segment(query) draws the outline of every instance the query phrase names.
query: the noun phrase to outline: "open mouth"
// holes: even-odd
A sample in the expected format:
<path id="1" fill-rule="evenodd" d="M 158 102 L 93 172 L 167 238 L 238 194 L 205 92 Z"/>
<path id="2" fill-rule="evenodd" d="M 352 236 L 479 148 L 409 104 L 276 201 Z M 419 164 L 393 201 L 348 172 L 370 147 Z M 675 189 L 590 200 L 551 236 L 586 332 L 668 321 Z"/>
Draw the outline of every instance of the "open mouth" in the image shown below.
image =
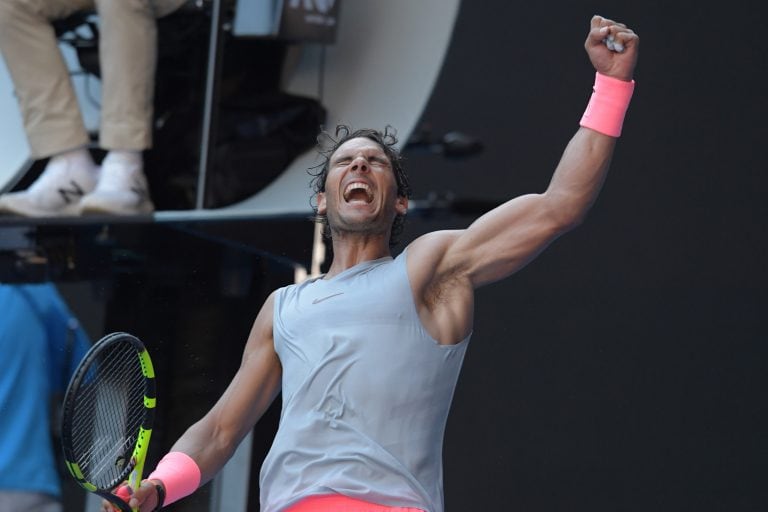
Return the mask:
<path id="1" fill-rule="evenodd" d="M 344 200 L 348 203 L 363 203 L 368 204 L 373 201 L 373 195 L 369 186 L 363 182 L 354 182 L 347 185 L 344 190 L 343 195 Z"/>

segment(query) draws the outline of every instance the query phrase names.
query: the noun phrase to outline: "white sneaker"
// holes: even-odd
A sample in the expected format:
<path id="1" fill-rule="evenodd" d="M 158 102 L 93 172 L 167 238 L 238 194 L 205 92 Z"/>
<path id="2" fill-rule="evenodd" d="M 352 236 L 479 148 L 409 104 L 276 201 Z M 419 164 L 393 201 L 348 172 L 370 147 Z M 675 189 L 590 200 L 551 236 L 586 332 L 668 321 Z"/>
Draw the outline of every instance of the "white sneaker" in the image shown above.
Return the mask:
<path id="1" fill-rule="evenodd" d="M 67 216 L 79 214 L 79 203 L 84 196 L 95 188 L 98 180 L 98 169 L 93 162 L 87 150 L 82 150 L 51 158 L 42 174 L 27 190 L 3 194 L 0 198 L 0 212 L 30 217 Z"/>
<path id="2" fill-rule="evenodd" d="M 151 214 L 154 210 L 154 206 L 150 198 L 147 181 L 142 169 L 141 158 L 127 158 L 119 154 L 109 153 L 102 163 L 100 178 L 95 189 L 80 200 L 80 212 L 84 215 L 104 214 L 123 215 L 130 215 Z"/>

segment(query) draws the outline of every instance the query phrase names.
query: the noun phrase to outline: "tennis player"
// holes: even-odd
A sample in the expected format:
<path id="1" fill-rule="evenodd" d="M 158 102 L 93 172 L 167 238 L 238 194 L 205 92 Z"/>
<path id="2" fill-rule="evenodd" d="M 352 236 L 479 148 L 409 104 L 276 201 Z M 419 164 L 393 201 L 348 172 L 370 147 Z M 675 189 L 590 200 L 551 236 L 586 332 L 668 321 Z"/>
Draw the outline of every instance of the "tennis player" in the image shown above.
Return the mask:
<path id="1" fill-rule="evenodd" d="M 391 132 L 340 130 L 315 181 L 317 215 L 329 226 L 334 256 L 327 275 L 273 291 L 255 320 L 237 373 L 219 401 L 203 418 L 188 429 L 130 498 L 130 504 L 148 512 L 185 497 L 216 475 L 279 392 L 283 392 L 280 426 L 260 473 L 261 512 L 361 511 L 443 512 L 442 452 L 443 434 L 454 389 L 473 326 L 473 290 L 504 278 L 521 269 L 559 236 L 581 223 L 601 189 L 634 87 L 633 76 L 640 40 L 626 25 L 594 15 L 585 46 L 596 75 L 593 93 L 579 128 L 567 146 L 546 191 L 514 198 L 484 215 L 465 230 L 432 232 L 417 239 L 395 258 L 390 255 L 391 236 L 408 208 L 408 186 Z"/>

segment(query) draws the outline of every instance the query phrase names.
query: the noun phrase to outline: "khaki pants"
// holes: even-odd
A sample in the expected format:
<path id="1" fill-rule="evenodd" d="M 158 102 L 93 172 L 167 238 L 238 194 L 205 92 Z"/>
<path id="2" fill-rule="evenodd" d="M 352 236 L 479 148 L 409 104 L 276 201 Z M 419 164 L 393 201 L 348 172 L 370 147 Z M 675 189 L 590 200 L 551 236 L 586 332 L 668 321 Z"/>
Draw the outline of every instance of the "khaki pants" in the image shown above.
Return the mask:
<path id="1" fill-rule="evenodd" d="M 186 0 L 0 0 L 0 50 L 11 75 L 33 157 L 41 158 L 88 144 L 89 140 L 73 88 L 50 21 L 62 18 L 80 10 L 97 10 L 100 28 L 99 57 L 102 81 L 100 144 L 104 149 L 143 150 L 151 147 L 154 83 L 157 49 L 156 18 L 169 13 L 181 5 Z"/>

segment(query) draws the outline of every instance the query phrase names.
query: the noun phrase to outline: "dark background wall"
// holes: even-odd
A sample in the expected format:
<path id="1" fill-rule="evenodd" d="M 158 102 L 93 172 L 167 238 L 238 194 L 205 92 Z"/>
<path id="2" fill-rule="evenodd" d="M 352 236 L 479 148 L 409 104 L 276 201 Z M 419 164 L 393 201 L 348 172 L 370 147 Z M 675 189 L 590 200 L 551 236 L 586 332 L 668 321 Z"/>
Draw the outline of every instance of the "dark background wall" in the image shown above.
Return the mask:
<path id="1" fill-rule="evenodd" d="M 407 154 L 417 199 L 432 191 L 452 191 L 457 197 L 502 200 L 524 193 L 543 191 L 568 139 L 574 132 L 591 90 L 593 72 L 582 46 L 593 13 L 626 22 L 642 37 L 636 91 L 603 193 L 583 226 L 562 238 L 519 274 L 477 293 L 475 332 L 461 377 L 447 431 L 445 458 L 446 504 L 448 511 L 495 510 L 765 510 L 768 506 L 765 478 L 768 458 L 766 402 L 766 316 L 768 297 L 766 266 L 766 79 L 768 75 L 768 45 L 763 36 L 765 6 L 739 1 L 714 6 L 704 2 L 463 2 L 445 67 L 421 120 L 437 134 L 456 129 L 479 136 L 487 148 L 481 156 L 454 162 L 419 153 Z M 406 239 L 435 228 L 467 226 L 471 215 L 440 218 L 412 218 Z"/>

